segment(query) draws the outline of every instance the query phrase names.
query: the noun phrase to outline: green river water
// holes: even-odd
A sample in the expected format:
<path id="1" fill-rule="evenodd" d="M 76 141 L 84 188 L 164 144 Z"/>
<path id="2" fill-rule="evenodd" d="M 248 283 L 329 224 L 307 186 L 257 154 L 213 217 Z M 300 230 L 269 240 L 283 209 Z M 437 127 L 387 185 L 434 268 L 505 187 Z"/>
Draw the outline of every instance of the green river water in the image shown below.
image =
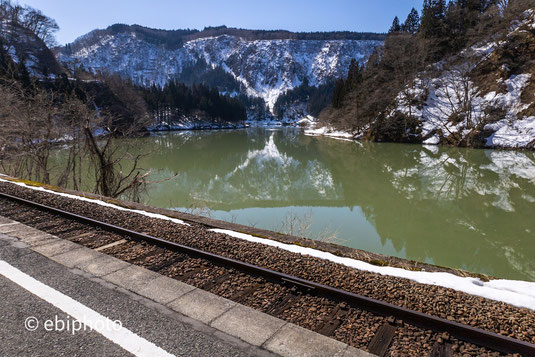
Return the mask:
<path id="1" fill-rule="evenodd" d="M 535 281 L 535 156 L 533 152 L 462 149 L 458 148 L 395 144 L 358 143 L 305 135 L 298 128 L 220 131 L 170 132 L 134 139 L 135 151 L 149 153 L 140 164 L 144 169 L 153 169 L 152 181 L 178 176 L 152 185 L 144 198 L 145 203 L 160 207 L 207 214 L 214 218 L 290 233 L 307 235 L 312 238 L 330 236 L 336 243 L 369 251 L 506 278 Z"/>

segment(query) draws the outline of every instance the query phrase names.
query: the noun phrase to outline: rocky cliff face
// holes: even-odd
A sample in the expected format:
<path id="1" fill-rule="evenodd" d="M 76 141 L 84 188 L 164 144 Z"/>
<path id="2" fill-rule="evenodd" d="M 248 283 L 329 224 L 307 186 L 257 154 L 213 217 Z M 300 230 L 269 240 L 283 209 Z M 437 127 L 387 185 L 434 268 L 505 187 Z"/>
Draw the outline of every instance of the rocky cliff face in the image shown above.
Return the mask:
<path id="1" fill-rule="evenodd" d="M 229 74 L 239 83 L 243 93 L 253 96 L 262 97 L 272 107 L 280 94 L 301 84 L 305 76 L 312 85 L 319 85 L 331 78 L 345 75 L 351 59 L 355 58 L 361 62 L 366 61 L 373 51 L 383 41 L 376 39 L 309 39 L 252 39 L 236 35 L 225 34 L 211 37 L 203 37 L 197 34 L 195 39 L 187 39 L 176 45 L 154 41 L 130 27 L 125 27 L 118 31 L 97 30 L 81 38 L 74 43 L 58 51 L 58 59 L 62 62 L 76 62 L 93 71 L 105 70 L 118 73 L 131 79 L 136 83 L 146 85 L 157 84 L 161 85 L 173 78 L 179 78 L 184 68 L 192 68 L 200 60 L 205 61 L 209 68 L 220 68 Z"/>

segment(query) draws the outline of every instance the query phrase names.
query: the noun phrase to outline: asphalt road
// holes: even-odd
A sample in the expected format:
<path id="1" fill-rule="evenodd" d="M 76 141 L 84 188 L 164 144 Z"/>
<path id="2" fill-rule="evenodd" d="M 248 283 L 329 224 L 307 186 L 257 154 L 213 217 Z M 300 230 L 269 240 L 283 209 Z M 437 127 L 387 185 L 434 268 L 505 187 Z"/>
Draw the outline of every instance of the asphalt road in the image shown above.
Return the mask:
<path id="1" fill-rule="evenodd" d="M 201 323 L 178 314 L 160 305 L 80 271 L 66 268 L 28 249 L 21 243 L 15 243 L 6 236 L 0 234 L 0 262 L 4 262 L 4 269 L 0 268 L 0 356 L 125 356 L 132 355 L 111 339 L 96 331 L 83 329 L 75 331 L 73 318 L 69 315 L 13 280 L 11 269 L 6 264 L 26 274 L 58 292 L 113 321 L 119 320 L 124 328 L 163 351 L 176 356 L 247 356 L 268 354 L 241 341 L 217 331 Z M 26 321 L 36 330 L 30 332 L 25 325 Z"/>

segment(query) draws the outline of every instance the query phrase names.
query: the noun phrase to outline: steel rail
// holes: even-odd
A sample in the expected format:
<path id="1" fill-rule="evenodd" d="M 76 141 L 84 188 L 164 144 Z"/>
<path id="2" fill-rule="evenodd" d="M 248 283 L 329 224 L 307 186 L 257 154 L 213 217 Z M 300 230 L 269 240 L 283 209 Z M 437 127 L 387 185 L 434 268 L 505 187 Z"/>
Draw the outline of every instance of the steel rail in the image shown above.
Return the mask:
<path id="1" fill-rule="evenodd" d="M 150 243 L 160 247 L 210 260 L 226 267 L 232 267 L 280 284 L 292 284 L 298 288 L 307 290 L 315 295 L 323 297 L 340 302 L 345 302 L 356 307 L 384 316 L 392 316 L 411 325 L 441 333 L 446 332 L 455 338 L 503 353 L 516 353 L 526 356 L 535 356 L 535 345 L 530 343 L 477 328 L 398 306 L 382 301 L 328 286 L 279 272 L 208 252 L 145 234 L 63 210 L 0 192 L 0 197 L 21 203 L 77 221 L 100 227 L 106 230 L 129 236 L 136 240 Z"/>

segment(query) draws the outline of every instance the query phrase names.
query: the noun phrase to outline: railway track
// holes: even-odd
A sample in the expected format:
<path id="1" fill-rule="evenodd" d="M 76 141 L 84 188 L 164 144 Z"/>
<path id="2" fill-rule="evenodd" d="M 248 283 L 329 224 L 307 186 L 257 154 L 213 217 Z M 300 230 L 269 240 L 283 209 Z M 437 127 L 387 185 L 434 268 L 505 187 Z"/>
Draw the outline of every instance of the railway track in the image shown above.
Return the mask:
<path id="1" fill-rule="evenodd" d="M 415 354 L 406 343 L 406 335 L 420 337 L 431 344 L 425 354 L 432 356 L 448 356 L 453 354 L 452 345 L 472 344 L 483 347 L 486 354 L 500 353 L 535 356 L 535 345 L 523 341 L 406 308 L 262 267 L 132 230 L 4 193 L 0 192 L 0 215 L 4 216 L 46 232 L 108 254 L 252 307 L 277 317 L 294 322 L 320 333 L 337 339 L 360 348 L 365 347 L 372 353 L 382 356 L 406 351 Z M 351 333 L 351 327 L 356 324 L 368 326 L 369 333 L 357 335 Z M 314 319 L 309 319 L 310 305 L 315 313 Z"/>

